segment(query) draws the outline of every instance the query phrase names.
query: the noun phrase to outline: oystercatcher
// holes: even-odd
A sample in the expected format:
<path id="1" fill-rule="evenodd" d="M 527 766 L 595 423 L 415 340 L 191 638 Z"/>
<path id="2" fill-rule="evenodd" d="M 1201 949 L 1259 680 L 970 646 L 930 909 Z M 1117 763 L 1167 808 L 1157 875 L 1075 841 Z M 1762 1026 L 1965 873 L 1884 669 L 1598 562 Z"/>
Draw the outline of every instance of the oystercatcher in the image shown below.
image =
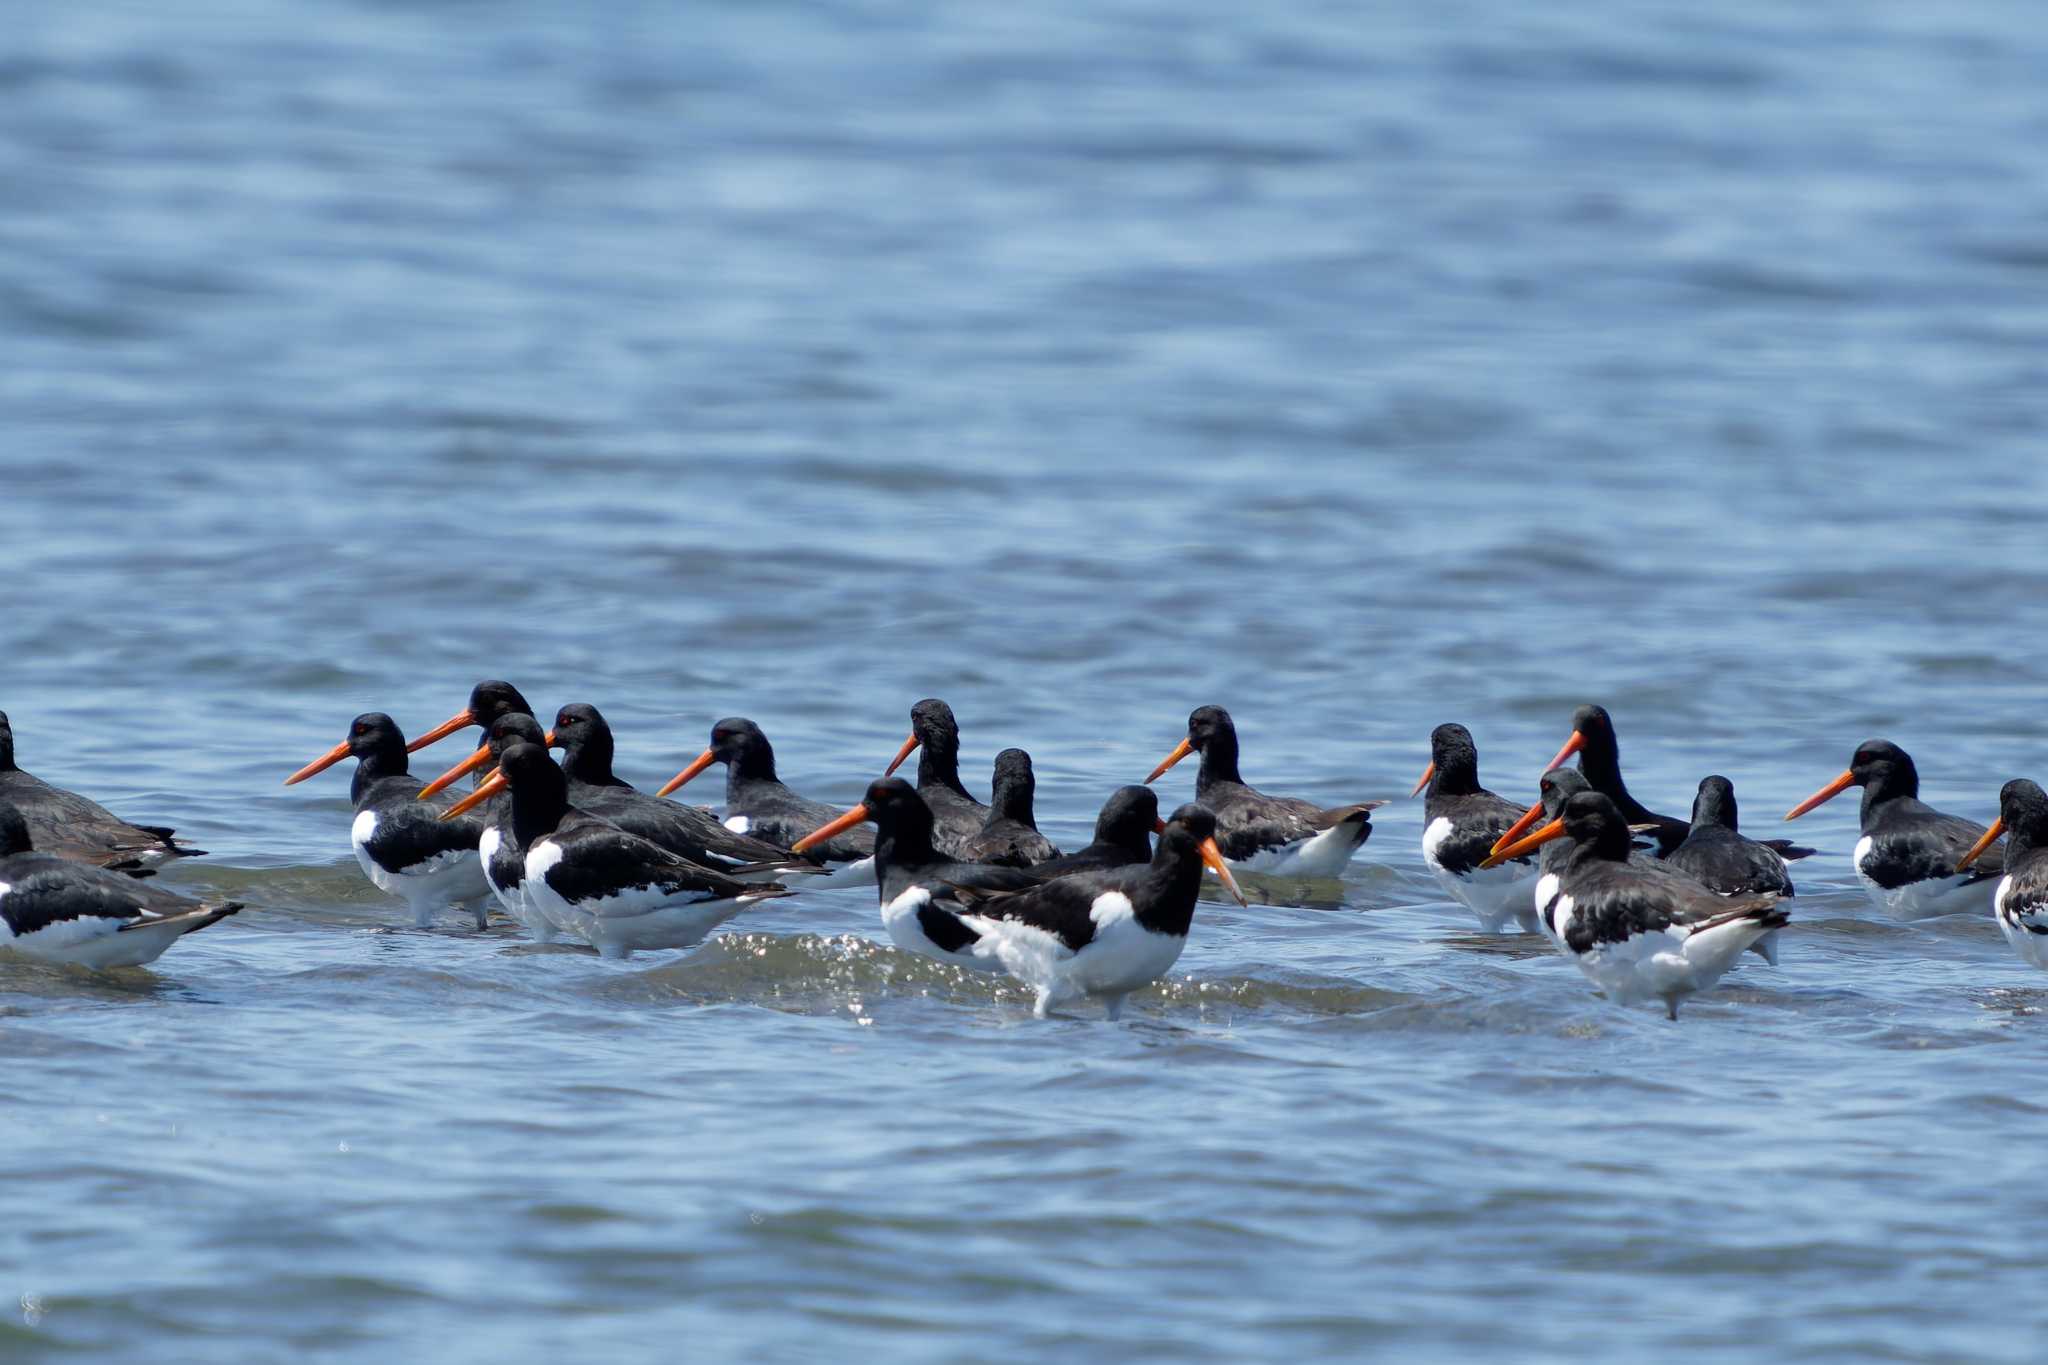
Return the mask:
<path id="1" fill-rule="evenodd" d="M 1028 752 L 1011 747 L 1000 752 L 994 761 L 991 805 L 982 829 L 961 844 L 958 855 L 962 861 L 1023 868 L 1032 867 L 1060 856 L 1060 850 L 1037 829 L 1034 816 L 1035 777 Z"/>
<path id="2" fill-rule="evenodd" d="M 958 894 L 965 908 L 928 907 L 931 914 L 948 917 L 974 938 L 969 951 L 999 963 L 1003 970 L 1037 991 L 1033 1014 L 1043 1019 L 1051 1008 L 1081 996 L 1104 999 L 1108 1018 L 1117 1019 L 1128 994 L 1161 978 L 1175 963 L 1186 945 L 1206 863 L 1235 894 L 1236 887 L 1215 839 L 1215 816 L 1197 803 L 1179 807 L 1160 833 L 1157 850 L 1148 865 L 1067 876 L 1029 890 L 999 895 L 966 888 Z"/>
<path id="3" fill-rule="evenodd" d="M 1202 753 L 1196 784 L 1196 800 L 1215 814 L 1218 843 L 1229 866 L 1235 873 L 1334 879 L 1371 834 L 1369 813 L 1384 801 L 1367 801 L 1327 809 L 1301 799 L 1266 795 L 1243 782 L 1238 770 L 1238 739 L 1231 717 L 1221 706 L 1198 707 L 1189 717 L 1187 735 L 1145 780 L 1149 785 L 1193 751 Z"/>
<path id="4" fill-rule="evenodd" d="M 1653 873 L 1631 865 L 1632 831 L 1617 805 L 1602 792 L 1584 790 L 1565 801 L 1562 816 L 1504 850 L 1502 856 L 1519 856 L 1567 835 L 1575 847 L 1561 871 L 1541 874 L 1535 896 L 1557 946 L 1610 998 L 1620 1003 L 1660 998 L 1675 1021 L 1680 1001 L 1712 985 L 1763 935 L 1790 921 L 1774 894 L 1720 897 L 1687 879 L 1662 870 Z"/>
<path id="5" fill-rule="evenodd" d="M 351 845 L 366 876 L 382 891 L 406 901 L 418 927 L 429 927 L 438 909 L 467 904 L 479 930 L 486 928 L 489 888 L 478 851 L 484 825 L 481 819 L 445 820 L 446 800 L 420 801 L 416 779 L 409 775 L 406 740 L 394 721 L 384 713 L 365 713 L 352 720 L 347 737 L 328 752 L 285 779 L 285 785 L 298 783 L 353 755 L 358 761 L 350 790 L 356 813 L 351 828 Z"/>
<path id="6" fill-rule="evenodd" d="M 2002 834 L 2008 837 L 2003 856 L 2004 872 L 1994 894 L 1994 915 L 2009 944 L 2024 961 L 2037 968 L 2048 970 L 2048 793 L 2029 779 L 2007 781 L 2000 793 L 2000 816 L 1957 865 L 1958 871 L 1967 870 Z"/>
<path id="7" fill-rule="evenodd" d="M 104 969 L 142 965 L 156 960 L 180 937 L 211 925 L 243 908 L 238 901 L 200 903 L 110 870 L 35 850 L 28 821 L 19 809 L 0 801 L 0 949 L 29 960 Z"/>
<path id="8" fill-rule="evenodd" d="M 146 877 L 155 865 L 172 858 L 204 855 L 204 851 L 181 844 L 171 828 L 135 825 L 122 820 L 98 804 L 78 794 L 52 785 L 16 767 L 14 738 L 7 716 L 0 712 L 0 800 L 19 811 L 39 852 Z"/>
<path id="9" fill-rule="evenodd" d="M 1936 810 L 1918 799 L 1919 778 L 1913 760 L 1894 743 L 1873 738 L 1858 746 L 1847 770 L 1788 812 L 1785 820 L 1796 819 L 1855 785 L 1863 789 L 1860 816 L 1861 836 L 1851 856 L 1858 876 L 1874 900 L 1898 919 L 1913 919 L 1980 910 L 1991 901 L 1992 884 L 2003 874 L 2002 856 L 1992 849 L 1959 873 L 1957 864 L 1985 832 L 1984 825 Z"/>
<path id="10" fill-rule="evenodd" d="M 623 959 L 638 950 L 689 948 L 702 941 L 710 931 L 750 904 L 792 894 L 780 885 L 745 883 L 695 864 L 570 803 L 568 777 L 542 747 L 518 741 L 506 746 L 497 772 L 442 817 L 451 818 L 508 786 L 512 791 L 514 834 L 525 849 L 525 895 L 553 921 L 570 928 L 608 959 Z"/>

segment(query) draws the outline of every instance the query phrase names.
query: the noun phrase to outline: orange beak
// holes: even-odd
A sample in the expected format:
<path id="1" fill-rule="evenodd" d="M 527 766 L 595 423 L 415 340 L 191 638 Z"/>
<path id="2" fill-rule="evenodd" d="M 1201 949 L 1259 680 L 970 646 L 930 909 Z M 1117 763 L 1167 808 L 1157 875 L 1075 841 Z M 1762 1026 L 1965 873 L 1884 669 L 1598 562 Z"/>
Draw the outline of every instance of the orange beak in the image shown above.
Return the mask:
<path id="1" fill-rule="evenodd" d="M 1497 857 L 1508 846 L 1513 843 L 1536 822 L 1542 813 L 1543 807 L 1540 800 L 1526 811 L 1492 846 L 1489 851 L 1489 858 Z"/>
<path id="2" fill-rule="evenodd" d="M 1223 887 L 1242 908 L 1249 903 L 1226 864 L 1218 846 L 1213 837 L 1203 841 L 1200 849 L 1203 862 L 1217 875 Z"/>
<path id="3" fill-rule="evenodd" d="M 1420 795 L 1435 775 L 1435 769 L 1433 759 L 1425 768 L 1410 794 L 1410 798 Z"/>
<path id="4" fill-rule="evenodd" d="M 920 741 L 914 732 L 903 744 L 893 759 L 885 769 L 884 776 L 892 775 L 908 758 L 919 746 Z"/>
<path id="5" fill-rule="evenodd" d="M 284 780 L 284 785 L 295 784 L 323 771 L 349 756 L 350 746 L 348 741 L 343 741 L 325 754 L 300 769 Z"/>
<path id="6" fill-rule="evenodd" d="M 477 723 L 477 719 L 472 711 L 465 709 L 441 724 L 410 742 L 407 747 L 407 753 L 415 752 L 431 745 L 464 728 Z"/>
<path id="7" fill-rule="evenodd" d="M 1561 748 L 1551 762 L 1540 771 L 1547 772 L 1555 768 L 1563 766 L 1569 759 L 1580 752 L 1585 742 L 1583 733 L 1575 729 L 1570 737 Z"/>
<path id="8" fill-rule="evenodd" d="M 545 747 L 550 748 L 561 747 L 558 742 L 557 733 L 554 729 L 549 729 L 544 736 L 544 741 Z"/>
<path id="9" fill-rule="evenodd" d="M 1148 784 L 1156 780 L 1186 757 L 1194 750 L 1190 739 L 1184 738 L 1148 776 L 1144 781 Z"/>
<path id="10" fill-rule="evenodd" d="M 681 772 L 656 792 L 657 797 L 666 797 L 686 784 L 704 771 L 716 761 L 714 752 L 708 747 Z"/>
<path id="11" fill-rule="evenodd" d="M 792 852 L 805 853 L 819 844 L 827 841 L 871 818 L 867 807 L 861 803 L 822 827 L 799 839 L 792 847 Z"/>
<path id="12" fill-rule="evenodd" d="M 493 772 L 489 778 L 472 792 L 443 812 L 439 818 L 444 821 L 466 813 L 496 795 L 506 790 L 509 785 L 502 770 Z"/>
<path id="13" fill-rule="evenodd" d="M 1787 821 L 1794 820 L 1832 799 L 1856 783 L 1853 771 L 1845 771 L 1839 776 L 1793 808 L 1783 817 Z"/>
<path id="14" fill-rule="evenodd" d="M 1552 821 L 1527 837 L 1489 855 L 1479 866 L 1483 869 L 1497 866 L 1506 861 L 1524 856 L 1538 848 L 1564 835 L 1566 831 L 1563 818 Z"/>
<path id="15" fill-rule="evenodd" d="M 1995 820 L 1987 830 L 1956 864 L 1956 872 L 1961 873 L 1969 867 L 2005 833 L 2005 826 L 2002 817 Z"/>
<path id="16" fill-rule="evenodd" d="M 470 756 L 432 781 L 419 792 L 418 799 L 424 800 L 447 788 L 462 777 L 483 768 L 492 761 L 492 755 L 487 746 L 478 749 Z"/>

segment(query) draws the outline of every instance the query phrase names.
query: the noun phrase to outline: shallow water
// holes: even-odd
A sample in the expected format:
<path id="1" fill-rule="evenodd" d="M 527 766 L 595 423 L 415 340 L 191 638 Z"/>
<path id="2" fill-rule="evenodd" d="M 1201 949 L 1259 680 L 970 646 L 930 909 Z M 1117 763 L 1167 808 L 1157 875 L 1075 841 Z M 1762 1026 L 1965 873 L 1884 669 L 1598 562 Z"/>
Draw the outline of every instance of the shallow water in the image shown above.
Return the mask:
<path id="1" fill-rule="evenodd" d="M 1071 848 L 1107 790 L 1150 769 L 1204 701 L 1236 713 L 1252 781 L 1328 801 L 1404 795 L 1439 720 L 1471 725 L 1491 786 L 1524 795 L 1583 699 L 1612 709 L 1637 793 L 1669 811 L 1718 770 L 1762 827 L 1882 733 L 1918 755 L 1932 802 L 1986 820 L 2002 780 L 2038 768 L 2048 274 L 2043 31 L 2031 6 L 1618 7 L 1036 6 L 750 5 L 569 20 L 542 6 L 30 4 L 0 54 L 0 563 L 5 695 L 25 766 L 211 849 L 164 879 L 262 906 L 115 977 L 0 965 L 6 1358 L 80 1350 L 193 1359 L 651 1354 L 1217 1360 L 1295 1354 L 2033 1359 L 2038 1351 L 2040 1054 L 2048 987 L 1977 917 L 1893 925 L 1852 884 L 1853 801 L 1815 812 L 1782 969 L 1747 963 L 1681 1020 L 1611 1006 L 1529 940 L 1482 940 L 1421 867 L 1419 802 L 1388 805 L 1342 886 L 1249 909 L 1206 903 L 1179 969 L 1110 1027 L 1089 1011 L 1035 1023 L 1024 991 L 881 948 L 871 891 L 817 892 L 752 913 L 700 951 L 615 963 L 493 932 L 412 931 L 352 865 L 344 773 L 278 786 L 368 708 L 424 729 L 486 675 L 607 712 L 634 781 L 662 781 L 732 712 L 760 720 L 800 790 L 848 802 L 895 749 L 918 696 L 952 701 L 975 785 L 1002 746 L 1034 753 L 1042 825 Z"/>

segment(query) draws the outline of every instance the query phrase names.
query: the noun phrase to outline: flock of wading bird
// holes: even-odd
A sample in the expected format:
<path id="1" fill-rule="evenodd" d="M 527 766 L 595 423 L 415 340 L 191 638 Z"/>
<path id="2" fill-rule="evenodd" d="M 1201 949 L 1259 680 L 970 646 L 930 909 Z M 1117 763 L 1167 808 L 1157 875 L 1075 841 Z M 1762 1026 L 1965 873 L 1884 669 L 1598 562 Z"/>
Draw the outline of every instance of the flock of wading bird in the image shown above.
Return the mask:
<path id="1" fill-rule="evenodd" d="M 1100 998 L 1115 1019 L 1127 994 L 1160 978 L 1181 956 L 1206 871 L 1243 905 L 1238 878 L 1334 879 L 1369 837 L 1375 800 L 1334 807 L 1262 793 L 1242 780 L 1235 726 L 1222 707 L 1197 708 L 1182 739 L 1145 781 L 1110 794 L 1087 847 L 1064 855 L 1035 828 L 1031 759 L 1016 748 L 995 757 L 991 803 L 976 801 L 959 779 L 959 727 L 945 702 L 928 698 L 911 708 L 911 735 L 859 805 L 844 813 L 796 794 L 779 780 L 769 739 L 750 719 L 719 720 L 703 753 L 653 796 L 614 775 L 612 731 L 594 706 L 564 705 L 548 729 L 510 683 L 484 681 L 458 714 L 409 743 L 387 714 L 358 715 L 339 744 L 285 780 L 295 784 L 353 756 L 351 845 L 366 876 L 428 924 L 439 909 L 467 906 L 480 930 L 494 901 L 538 940 L 580 939 L 608 958 L 693 945 L 746 906 L 815 885 L 877 885 L 884 927 L 898 948 L 973 969 L 1006 972 L 1036 990 L 1036 1013 L 1081 997 Z M 1415 796 L 1427 792 L 1421 853 L 1446 890 L 1496 933 L 1510 923 L 1545 936 L 1615 1001 L 1662 1000 L 1675 1020 L 1680 1000 L 1713 985 L 1746 950 L 1774 964 L 1793 886 L 1786 863 L 1814 850 L 1740 834 L 1732 784 L 1720 775 L 1701 780 L 1689 821 L 1649 811 L 1624 786 L 1612 722 L 1602 707 L 1584 705 L 1528 808 L 1481 787 L 1474 739 L 1461 724 L 1438 725 Z M 7 718 L 0 721 L 0 947 L 34 959 L 108 968 L 149 963 L 178 938 L 242 909 L 237 902 L 200 903 L 146 884 L 162 860 L 199 854 L 165 828 L 130 824 L 90 801 L 19 771 Z M 2048 794 L 2029 780 L 2007 782 L 1989 828 L 1922 804 L 1913 760 L 1893 743 L 1874 739 L 1857 747 L 1848 769 L 1786 815 L 1790 821 L 1855 785 L 1863 789 L 1855 871 L 1877 902 L 1900 919 L 1990 909 L 2013 948 L 2032 966 L 2048 969 Z M 421 788 L 408 755 L 472 726 L 484 731 L 476 752 Z M 1192 752 L 1201 755 L 1193 800 L 1162 820 L 1152 783 Z M 726 815 L 666 798 L 715 763 L 726 765 Z M 919 752 L 916 785 L 888 775 Z M 459 798 L 445 791 L 468 774 L 474 787 Z"/>

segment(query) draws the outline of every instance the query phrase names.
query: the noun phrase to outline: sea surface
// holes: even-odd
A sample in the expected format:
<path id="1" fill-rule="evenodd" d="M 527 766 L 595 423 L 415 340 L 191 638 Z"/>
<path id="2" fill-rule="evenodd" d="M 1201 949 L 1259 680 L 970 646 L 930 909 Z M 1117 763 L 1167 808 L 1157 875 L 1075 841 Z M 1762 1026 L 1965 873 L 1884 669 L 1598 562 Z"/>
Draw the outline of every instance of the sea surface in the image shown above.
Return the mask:
<path id="1" fill-rule="evenodd" d="M 1580 701 L 1611 708 L 1636 793 L 1682 813 L 1700 776 L 1730 775 L 1756 833 L 1881 735 L 1918 756 L 1933 803 L 1987 821 L 2007 777 L 2047 777 L 2048 31 L 2036 3 L 1633 4 L 826 3 L 622 4 L 9 0 L 0 68 L 0 686 L 26 768 L 210 849 L 162 881 L 257 907 L 119 975 L 0 964 L 0 1359 L 1213 1361 L 1334 1356 L 2038 1361 L 2042 1352 L 2048 980 L 2010 954 L 1987 915 L 1891 923 L 1853 882 L 1854 799 L 1811 814 L 1781 969 L 1750 960 L 1682 1015 L 1612 1005 L 1533 939 L 1484 937 L 1423 869 L 1415 782 L 1436 722 L 1468 724 L 1492 788 L 1525 798 Z M 1203 702 L 1236 714 L 1250 781 L 1330 803 L 1392 797 L 1343 882 L 1203 905 L 1178 969 L 1109 1025 L 1092 1006 L 1036 1022 L 1027 992 L 886 948 L 871 891 L 815 892 L 748 914 L 699 950 L 610 962 L 494 928 L 415 930 L 351 859 L 346 770 L 281 787 L 367 709 L 422 731 L 487 676 L 605 711 L 631 780 L 658 785 L 731 713 L 757 719 L 801 791 L 849 804 L 896 749 L 918 697 L 951 701 L 975 787 L 1006 745 L 1035 756 L 1041 825 L 1073 848 L 1108 790 L 1148 772 Z"/>

